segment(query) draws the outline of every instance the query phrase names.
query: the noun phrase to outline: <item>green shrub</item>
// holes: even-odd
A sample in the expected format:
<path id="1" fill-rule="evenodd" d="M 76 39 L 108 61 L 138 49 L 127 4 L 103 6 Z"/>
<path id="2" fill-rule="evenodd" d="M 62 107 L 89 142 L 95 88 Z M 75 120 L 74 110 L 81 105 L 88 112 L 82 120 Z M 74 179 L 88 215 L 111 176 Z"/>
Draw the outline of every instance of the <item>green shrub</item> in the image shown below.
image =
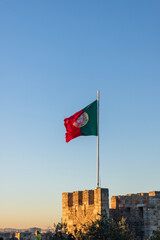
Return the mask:
<path id="1" fill-rule="evenodd" d="M 101 218 L 95 221 L 92 221 L 92 223 L 88 225 L 83 225 L 81 229 L 79 230 L 78 231 L 75 227 L 75 233 L 76 239 L 81 240 L 132 240 L 134 239 L 126 223 L 124 218 L 118 223 L 117 223 L 114 221 L 107 218 L 109 217 L 101 216 L 99 217 Z"/>

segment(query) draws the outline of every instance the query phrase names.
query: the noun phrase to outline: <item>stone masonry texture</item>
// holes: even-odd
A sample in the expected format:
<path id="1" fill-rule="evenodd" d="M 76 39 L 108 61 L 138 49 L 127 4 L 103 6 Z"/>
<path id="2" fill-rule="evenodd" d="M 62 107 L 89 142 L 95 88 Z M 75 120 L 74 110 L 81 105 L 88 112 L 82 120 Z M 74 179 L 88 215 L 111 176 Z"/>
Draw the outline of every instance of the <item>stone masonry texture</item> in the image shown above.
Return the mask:
<path id="1" fill-rule="evenodd" d="M 109 193 L 108 189 L 104 188 L 99 188 L 94 190 L 76 191 L 72 193 L 62 193 L 62 205 L 63 223 L 67 224 L 68 231 L 74 233 L 75 225 L 79 229 L 84 224 L 88 223 L 97 219 L 99 215 L 106 214 L 109 218 L 113 219 L 118 222 L 124 217 L 135 237 L 139 240 L 144 240 L 148 238 L 152 235 L 153 231 L 160 228 L 160 191 L 153 191 L 148 193 L 144 193 L 130 194 L 119 196 L 113 196 L 111 199 L 111 207 L 109 210 Z"/>
<path id="2" fill-rule="evenodd" d="M 66 223 L 69 232 L 74 233 L 75 225 L 77 229 L 80 229 L 82 224 L 85 224 L 97 219 L 100 216 L 97 214 L 107 214 L 108 218 L 109 216 L 109 196 L 108 189 L 103 188 L 99 188 L 94 190 L 76 191 L 72 193 L 62 193 L 62 205 L 63 223 Z"/>
<path id="3" fill-rule="evenodd" d="M 153 191 L 148 193 L 128 194 L 124 196 L 112 196 L 111 201 L 110 218 L 116 219 L 114 220 L 119 221 L 123 216 L 127 221 L 130 227 L 130 228 L 137 238 L 141 240 L 149 238 L 152 235 L 153 231 L 160 228 L 160 191 Z"/>

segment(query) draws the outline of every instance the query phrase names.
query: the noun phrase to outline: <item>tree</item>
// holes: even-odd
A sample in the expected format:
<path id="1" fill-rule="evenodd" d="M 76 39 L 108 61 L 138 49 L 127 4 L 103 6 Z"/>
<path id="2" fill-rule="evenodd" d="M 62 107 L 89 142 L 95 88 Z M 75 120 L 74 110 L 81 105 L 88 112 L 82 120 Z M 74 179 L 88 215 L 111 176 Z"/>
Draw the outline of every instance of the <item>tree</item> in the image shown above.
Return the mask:
<path id="1" fill-rule="evenodd" d="M 92 223 L 88 225 L 82 225 L 82 228 L 79 230 L 75 229 L 75 233 L 76 239 L 81 240 L 132 240 L 134 239 L 131 232 L 130 231 L 127 226 L 124 218 L 118 223 L 117 223 L 114 221 L 105 216 L 100 216 L 100 218 L 95 221 L 92 221 Z"/>

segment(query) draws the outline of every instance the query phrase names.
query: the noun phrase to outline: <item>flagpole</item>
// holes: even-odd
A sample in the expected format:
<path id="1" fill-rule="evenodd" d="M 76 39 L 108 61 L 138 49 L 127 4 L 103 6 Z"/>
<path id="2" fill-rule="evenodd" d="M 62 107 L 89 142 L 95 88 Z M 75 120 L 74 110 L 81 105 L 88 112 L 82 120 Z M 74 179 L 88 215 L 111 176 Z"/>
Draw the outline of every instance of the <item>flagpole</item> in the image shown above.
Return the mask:
<path id="1" fill-rule="evenodd" d="M 99 188 L 99 89 L 97 92 L 97 188 Z"/>

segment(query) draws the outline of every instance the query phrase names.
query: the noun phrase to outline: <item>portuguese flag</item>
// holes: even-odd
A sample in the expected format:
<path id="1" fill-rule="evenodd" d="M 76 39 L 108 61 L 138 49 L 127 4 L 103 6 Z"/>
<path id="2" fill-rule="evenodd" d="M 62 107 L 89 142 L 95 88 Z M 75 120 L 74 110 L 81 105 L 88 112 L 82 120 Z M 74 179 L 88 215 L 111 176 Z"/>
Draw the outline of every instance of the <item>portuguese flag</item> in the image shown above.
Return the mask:
<path id="1" fill-rule="evenodd" d="M 64 123 L 66 130 L 65 139 L 66 137 L 66 142 L 68 142 L 73 139 L 80 136 L 84 136 L 93 135 L 97 136 L 97 100 L 96 100 L 90 104 L 83 109 L 79 111 L 70 117 L 65 119 L 64 118 Z"/>

